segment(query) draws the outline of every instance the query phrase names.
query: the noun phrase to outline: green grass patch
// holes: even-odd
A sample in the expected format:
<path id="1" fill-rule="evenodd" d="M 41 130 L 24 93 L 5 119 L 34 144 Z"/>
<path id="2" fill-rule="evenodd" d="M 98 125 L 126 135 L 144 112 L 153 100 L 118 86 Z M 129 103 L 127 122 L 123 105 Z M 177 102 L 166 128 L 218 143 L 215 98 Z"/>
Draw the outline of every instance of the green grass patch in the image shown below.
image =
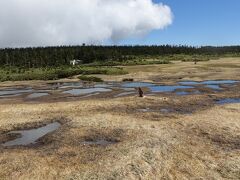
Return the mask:
<path id="1" fill-rule="evenodd" d="M 63 78 L 69 78 L 76 75 L 85 75 L 98 74 L 115 75 L 119 75 L 126 74 L 128 73 L 121 68 L 109 67 L 97 67 L 89 66 L 91 67 L 85 66 L 78 66 L 74 67 L 66 66 L 62 66 L 64 67 L 46 68 L 34 68 L 28 69 L 13 67 L 8 67 L 0 68 L 0 80 L 1 82 L 6 81 L 14 81 L 35 80 L 55 80 Z"/>

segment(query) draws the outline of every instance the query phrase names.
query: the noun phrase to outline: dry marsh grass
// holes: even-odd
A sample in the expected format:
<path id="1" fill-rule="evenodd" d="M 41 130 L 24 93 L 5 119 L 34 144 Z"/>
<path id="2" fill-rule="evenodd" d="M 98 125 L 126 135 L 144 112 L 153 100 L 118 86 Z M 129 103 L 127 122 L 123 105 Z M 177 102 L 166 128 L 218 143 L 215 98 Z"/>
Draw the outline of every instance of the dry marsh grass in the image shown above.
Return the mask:
<path id="1" fill-rule="evenodd" d="M 0 179 L 133 179 L 240 179 L 240 104 L 214 105 L 212 101 L 218 98 L 239 96 L 239 86 L 234 89 L 223 93 L 213 93 L 202 95 L 192 95 L 185 97 L 166 96 L 162 97 L 149 97 L 143 98 L 129 97 L 110 99 L 93 99 L 73 101 L 72 102 L 32 103 L 23 102 L 19 103 L 13 101 L 0 104 L 0 142 L 6 141 L 9 137 L 6 133 L 12 130 L 39 127 L 49 122 L 60 121 L 62 125 L 58 130 L 40 139 L 39 144 L 36 146 L 0 148 Z M 176 81 L 177 75 L 187 80 L 192 76 L 193 80 L 214 79 L 234 79 L 239 78 L 239 71 L 229 66 L 225 68 L 219 73 L 215 72 L 217 68 L 212 67 L 209 71 L 200 68 L 210 65 L 213 61 L 199 63 L 195 66 L 188 62 L 176 62 L 172 65 L 164 65 L 148 66 L 153 68 L 153 72 L 139 66 L 131 67 L 130 75 L 107 77 L 111 79 L 121 79 L 137 76 L 139 80 L 152 80 L 158 78 L 171 83 Z M 108 145 L 86 145 L 83 141 L 95 141 L 101 139 L 115 142 Z M 221 63 L 235 64 L 240 64 L 239 59 L 225 59 Z M 171 108 L 175 110 L 170 113 L 159 113 L 160 108 Z M 157 111 L 149 112 L 140 112 L 136 110 L 147 107 Z M 191 113 L 178 113 L 187 110 Z M 44 82 L 29 82 L 36 84 Z M 10 81 L 3 84 L 10 85 Z M 139 73 L 137 68 L 142 69 Z M 218 65 L 219 60 L 215 60 Z"/>
<path id="2" fill-rule="evenodd" d="M 133 116 L 130 112 L 126 113 L 122 112 L 118 114 L 110 110 L 113 106 L 122 106 L 125 101 L 129 101 L 128 106 L 133 106 L 139 103 L 135 98 L 125 98 L 124 100 L 120 99 L 103 101 L 101 100 L 93 100 L 63 103 L 29 105 L 25 104 L 11 105 L 0 105 L 1 132 L 5 132 L 22 126 L 25 127 L 38 126 L 50 119 L 54 120 L 64 117 L 63 125 L 58 131 L 45 137 L 41 140 L 42 144 L 38 146 L 5 148 L 0 147 L 0 176 L 6 179 L 12 179 L 17 176 L 20 179 L 31 179 L 35 178 L 40 179 L 80 179 L 124 179 L 187 179 L 196 178 L 219 179 L 230 178 L 237 179 L 240 177 L 239 170 L 240 158 L 239 140 L 240 130 L 240 119 L 239 115 L 240 109 L 240 105 L 217 106 L 197 112 L 191 115 L 176 115 L 174 118 L 162 116 L 159 121 L 149 121 L 151 113 L 147 116 Z M 106 139 L 116 141 L 116 143 L 107 146 L 91 145 L 85 145 L 81 142 L 91 139 Z M 100 110 L 102 108 L 110 111 L 104 112 Z M 161 103 L 160 98 L 154 101 Z M 144 99 L 143 102 L 149 101 Z"/>

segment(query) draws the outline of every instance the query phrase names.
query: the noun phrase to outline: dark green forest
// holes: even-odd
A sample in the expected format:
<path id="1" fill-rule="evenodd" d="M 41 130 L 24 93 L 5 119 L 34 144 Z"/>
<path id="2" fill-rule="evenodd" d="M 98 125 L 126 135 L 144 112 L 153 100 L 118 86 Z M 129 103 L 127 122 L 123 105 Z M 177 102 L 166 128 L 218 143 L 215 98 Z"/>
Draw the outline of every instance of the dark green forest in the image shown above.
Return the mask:
<path id="1" fill-rule="evenodd" d="M 0 49 L 0 66 L 2 67 L 11 66 L 25 68 L 57 67 L 58 66 L 69 65 L 69 62 L 74 59 L 82 60 L 83 64 L 87 64 L 95 62 L 99 62 L 107 64 L 113 62 L 122 62 L 141 58 L 152 57 L 156 58 L 161 57 L 175 55 L 191 55 L 214 56 L 222 56 L 227 54 L 231 54 L 233 56 L 239 56 L 240 52 L 240 46 L 213 47 L 209 46 L 201 47 L 179 46 L 161 45 L 163 46 L 89 46 L 83 45 L 81 46 L 69 46 L 49 47 L 27 48 L 17 48 L 13 49 L 9 48 L 4 49 Z"/>

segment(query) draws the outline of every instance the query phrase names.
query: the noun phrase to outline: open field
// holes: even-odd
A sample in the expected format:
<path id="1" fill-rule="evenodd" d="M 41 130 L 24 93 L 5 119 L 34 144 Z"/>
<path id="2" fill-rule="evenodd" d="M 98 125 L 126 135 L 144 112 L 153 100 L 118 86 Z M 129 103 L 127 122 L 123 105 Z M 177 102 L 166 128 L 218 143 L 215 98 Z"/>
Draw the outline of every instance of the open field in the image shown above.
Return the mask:
<path id="1" fill-rule="evenodd" d="M 45 80 L 43 81 L 50 80 L 56 80 L 64 78 L 70 78 L 73 76 L 83 74 L 83 75 L 96 74 L 101 74 L 114 75 L 125 74 L 128 72 L 123 71 L 122 68 L 103 67 L 93 66 L 74 66 L 76 67 L 68 66 L 59 66 L 61 67 L 41 68 L 21 68 L 15 67 L 1 68 L 0 66 L 0 82 L 9 81 L 22 81 L 27 80 L 25 81 L 34 80 Z"/>
<path id="2" fill-rule="evenodd" d="M 240 73 L 239 69 L 240 67 L 240 58 L 220 58 L 222 59 L 199 62 L 196 65 L 192 62 L 172 61 L 172 64 L 154 65 L 136 66 L 132 66 L 124 67 L 125 70 L 129 72 L 129 74 L 117 76 L 111 76 L 100 75 L 98 76 L 107 81 L 120 81 L 125 78 L 132 78 L 137 81 L 153 81 L 166 82 L 180 80 L 195 80 L 197 81 L 213 79 L 239 79 Z"/>
<path id="3" fill-rule="evenodd" d="M 145 82 L 152 81 L 168 83 L 175 82 L 178 80 L 194 80 L 199 81 L 204 80 L 229 79 L 233 79 L 240 80 L 240 70 L 239 72 L 240 64 L 240 58 L 220 58 L 222 59 L 199 62 L 196 66 L 193 62 L 172 61 L 172 64 L 148 65 L 124 66 L 120 66 L 124 72 L 128 72 L 128 74 L 124 74 L 118 75 L 113 73 L 112 77 L 111 75 L 106 75 L 94 73 L 94 75 L 106 81 L 121 81 L 124 79 L 133 79 L 136 81 L 143 81 Z M 3 86 L 29 85 L 34 85 L 50 83 L 57 82 L 70 82 L 79 81 L 79 78 L 70 77 L 72 78 L 68 78 L 56 80 L 40 81 L 42 80 L 26 81 L 6 81 L 0 83 L 0 87 Z"/>
<path id="4" fill-rule="evenodd" d="M 17 100 L 5 101 L 3 98 L 0 102 L 0 142 L 5 142 L 13 138 L 6 133 L 13 130 L 26 129 L 42 126 L 50 122 L 59 122 L 63 125 L 55 132 L 41 138 L 37 144 L 28 146 L 5 147 L 0 145 L 0 179 L 240 179 L 240 103 L 234 104 L 216 105 L 213 100 L 221 98 L 234 97 L 239 98 L 240 85 L 239 84 L 223 92 L 213 92 L 183 96 L 179 96 L 172 94 L 164 94 L 139 98 L 135 95 L 127 97 L 113 98 L 100 97 L 70 100 L 63 99 L 56 101 L 27 102 L 23 100 Z M 168 84 L 173 84 L 181 80 L 193 80 L 197 81 L 208 80 L 229 79 L 240 80 L 240 58 L 226 58 L 224 59 L 207 61 L 197 63 L 176 61 L 170 64 L 135 66 L 128 66 L 123 68 L 130 74 L 112 76 L 102 75 L 96 76 L 106 81 L 121 81 L 129 77 L 136 81 L 157 82 Z M 42 85 L 53 81 L 25 81 L 23 82 L 2 82 L 0 87 L 13 87 L 19 85 Z M 106 145 L 90 144 L 84 143 L 88 141 L 93 142 L 100 140 L 111 142 Z M 75 78 L 60 81 L 79 81 Z M 170 112 L 161 111 L 159 110 L 171 108 Z M 154 111 L 139 111 L 148 108 Z"/>

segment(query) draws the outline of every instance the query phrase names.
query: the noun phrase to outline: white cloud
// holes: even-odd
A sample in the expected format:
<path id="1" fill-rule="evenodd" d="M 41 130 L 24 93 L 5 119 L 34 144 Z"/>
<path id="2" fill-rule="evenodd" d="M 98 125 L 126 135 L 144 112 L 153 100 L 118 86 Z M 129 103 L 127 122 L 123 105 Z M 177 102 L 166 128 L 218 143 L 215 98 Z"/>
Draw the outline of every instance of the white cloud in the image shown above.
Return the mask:
<path id="1" fill-rule="evenodd" d="M 171 24 L 173 19 L 171 10 L 168 6 L 161 4 L 153 3 L 152 0 L 0 0 L 0 47 L 40 46 L 63 45 L 74 45 L 83 43 L 92 44 L 102 43 L 107 40 L 116 41 L 130 37 L 141 36 L 155 29 L 162 29 Z"/>

